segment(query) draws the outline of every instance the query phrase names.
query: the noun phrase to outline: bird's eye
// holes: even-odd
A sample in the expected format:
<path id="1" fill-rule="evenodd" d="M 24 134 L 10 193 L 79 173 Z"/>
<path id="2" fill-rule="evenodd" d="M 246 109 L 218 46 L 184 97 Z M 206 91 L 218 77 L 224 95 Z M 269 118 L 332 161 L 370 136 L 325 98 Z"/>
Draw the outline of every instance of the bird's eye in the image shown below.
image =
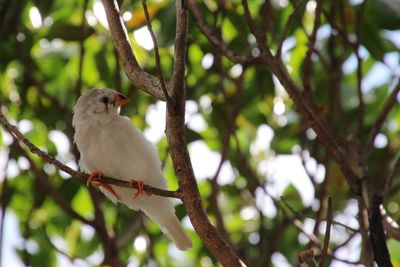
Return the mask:
<path id="1" fill-rule="evenodd" d="M 100 100 L 101 103 L 107 104 L 109 100 L 107 97 L 102 97 Z"/>

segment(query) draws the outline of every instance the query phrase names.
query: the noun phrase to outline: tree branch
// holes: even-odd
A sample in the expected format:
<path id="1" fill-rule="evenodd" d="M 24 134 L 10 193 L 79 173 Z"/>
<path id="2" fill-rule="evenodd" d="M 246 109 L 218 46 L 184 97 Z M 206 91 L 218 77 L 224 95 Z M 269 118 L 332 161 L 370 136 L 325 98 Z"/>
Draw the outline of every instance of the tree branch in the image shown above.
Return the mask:
<path id="1" fill-rule="evenodd" d="M 348 37 L 347 32 L 338 25 L 335 21 L 333 16 L 329 14 L 326 10 L 322 10 L 322 12 L 328 21 L 332 28 L 336 30 L 346 45 L 350 46 L 349 47 L 354 49 L 355 45 L 355 43 L 351 41 Z M 331 3 L 335 4 L 334 2 Z"/>
<path id="2" fill-rule="evenodd" d="M 380 206 L 381 215 L 383 220 L 383 226 L 386 233 L 388 237 L 393 238 L 398 241 L 400 241 L 400 229 L 399 224 L 395 221 L 388 215 L 387 216 L 386 211 L 384 207 L 382 206 Z"/>
<path id="3" fill-rule="evenodd" d="M 328 253 L 329 244 L 331 227 L 332 223 L 332 198 L 330 197 L 328 197 L 327 210 L 327 221 L 325 235 L 324 240 L 323 247 L 320 259 L 319 266 L 323 267 L 324 265 L 325 258 L 327 257 Z"/>
<path id="4" fill-rule="evenodd" d="M 193 18 L 197 26 L 204 35 L 209 41 L 216 49 L 230 60 L 235 63 L 245 64 L 249 63 L 249 59 L 245 56 L 240 55 L 236 55 L 233 51 L 229 50 L 223 42 L 223 41 L 218 38 L 213 32 L 207 23 L 197 3 L 197 0 L 188 0 Z"/>
<path id="5" fill-rule="evenodd" d="M 104 258 L 102 264 L 103 265 L 115 267 L 123 267 L 124 265 L 118 255 L 118 249 L 116 243 L 115 233 L 110 229 L 108 229 L 106 223 L 104 215 L 103 210 L 101 206 L 103 195 L 93 190 L 89 190 L 92 201 L 94 208 L 94 219 L 97 223 L 99 225 L 97 229 L 97 234 L 98 234 L 103 247 L 104 253 Z"/>
<path id="6" fill-rule="evenodd" d="M 331 130 L 325 118 L 321 116 L 314 102 L 311 98 L 304 98 L 299 89 L 288 73 L 281 59 L 275 57 L 271 59 L 270 57 L 264 57 L 264 63 L 269 67 L 271 71 L 279 80 L 295 104 L 305 121 L 308 122 L 316 133 L 319 140 L 325 147 L 333 157 L 339 165 L 344 175 L 352 190 L 355 194 L 359 195 L 361 191 L 360 182 L 359 178 L 349 161 L 347 155 L 340 144 L 337 136 Z"/>
<path id="7" fill-rule="evenodd" d="M 304 97 L 300 90 L 288 73 L 281 59 L 272 55 L 268 47 L 266 46 L 265 53 L 261 55 L 263 62 L 279 80 L 294 102 L 300 113 L 306 122 L 308 122 L 313 129 L 317 134 L 319 140 L 333 157 L 339 165 L 343 173 L 353 192 L 358 195 L 361 195 L 360 175 L 357 171 L 357 166 L 352 166 L 353 162 L 349 162 L 347 154 L 339 140 L 332 130 L 324 117 L 320 115 L 320 112 L 318 107 L 311 95 L 308 97 Z M 198 9 L 195 1 L 190 1 L 191 7 L 194 15 L 200 23 L 197 22 L 200 28 L 212 44 L 213 43 L 225 56 L 232 60 L 237 60 L 237 59 L 222 49 L 223 47 L 217 38 L 212 38 L 211 32 L 206 25 L 205 21 Z"/>
<path id="8" fill-rule="evenodd" d="M 371 198 L 371 206 L 369 210 L 369 215 L 370 233 L 370 237 L 374 253 L 374 259 L 379 266 L 387 267 L 388 266 L 393 266 L 390 259 L 390 255 L 387 247 L 385 234 L 382 221 L 382 217 L 380 207 L 382 203 L 382 198 L 374 194 Z"/>
<path id="9" fill-rule="evenodd" d="M 307 250 L 301 251 L 298 255 L 299 262 L 301 267 L 317 267 L 317 266 L 313 252 L 313 250 L 309 249 Z"/>
<path id="10" fill-rule="evenodd" d="M 293 12 L 291 13 L 286 21 L 285 25 L 282 32 L 281 32 L 279 37 L 278 48 L 276 54 L 276 56 L 280 58 L 281 56 L 283 43 L 286 37 L 290 27 L 293 21 L 298 15 L 298 11 L 300 10 L 300 5 L 304 2 L 302 1 L 298 1 L 294 4 L 293 5 Z"/>
<path id="11" fill-rule="evenodd" d="M 377 135 L 381 130 L 384 123 L 388 115 L 397 102 L 397 97 L 400 91 L 400 80 L 399 78 L 397 84 L 386 101 L 372 128 L 370 132 L 369 138 L 367 144 L 367 151 L 371 152 L 373 145 L 374 141 Z"/>
<path id="12" fill-rule="evenodd" d="M 166 100 L 160 83 L 157 77 L 146 72 L 141 69 L 132 50 L 126 30 L 122 20 L 119 14 L 119 8 L 116 0 L 103 0 L 102 2 L 104 6 L 111 34 L 118 53 L 123 64 L 126 75 L 132 84 L 144 91 L 160 100 L 164 101 Z"/>
<path id="13" fill-rule="evenodd" d="M 135 214 L 135 216 L 131 222 L 126 229 L 123 230 L 116 238 L 116 245 L 118 248 L 122 248 L 124 246 L 129 242 L 131 242 L 132 238 L 138 235 L 142 227 L 143 215 L 144 215 L 143 211 Z"/>
<path id="14" fill-rule="evenodd" d="M 36 78 L 34 73 L 35 71 L 32 66 L 33 66 L 31 59 L 23 61 L 28 65 L 23 65 L 25 66 L 24 73 L 26 76 L 26 80 L 34 86 L 35 86 L 40 94 L 41 95 L 47 98 L 53 105 L 57 110 L 59 112 L 63 114 L 68 116 L 71 112 L 69 108 L 58 100 L 57 97 L 53 96 L 47 92 L 43 81 Z"/>
<path id="15" fill-rule="evenodd" d="M 228 242 L 230 246 L 234 246 L 231 240 L 228 232 L 225 227 L 224 218 L 222 213 L 218 202 L 219 186 L 217 180 L 222 168 L 223 164 L 226 160 L 227 155 L 229 150 L 229 146 L 230 134 L 227 134 L 223 141 L 223 144 L 221 152 L 221 157 L 220 162 L 214 175 L 210 181 L 211 189 L 211 193 L 209 197 L 210 207 L 213 212 L 216 219 L 216 225 L 218 230 L 226 241 Z"/>
<path id="16" fill-rule="evenodd" d="M 338 245 L 334 248 L 332 250 L 330 254 L 334 259 L 336 252 L 337 251 L 342 248 L 346 246 L 357 234 L 360 234 L 356 231 L 352 232 L 354 233 L 351 233 L 347 239 L 339 245 Z"/>
<path id="17" fill-rule="evenodd" d="M 78 220 L 95 228 L 97 227 L 95 221 L 89 220 L 82 216 L 73 209 L 66 201 L 54 188 L 48 180 L 47 174 L 38 168 L 35 163 L 18 142 L 17 139 L 14 139 L 17 149 L 26 157 L 30 164 L 30 169 L 38 181 L 41 186 L 48 194 L 54 201 L 60 207 L 72 218 Z"/>
<path id="18" fill-rule="evenodd" d="M 15 126 L 11 125 L 0 110 L 0 123 L 17 139 L 25 144 L 29 148 L 31 152 L 37 155 L 44 160 L 49 163 L 55 166 L 59 169 L 69 174 L 86 182 L 89 176 L 89 175 L 75 170 L 65 165 L 53 157 L 41 150 L 33 144 L 26 138 L 23 135 Z M 94 177 L 91 181 L 105 183 L 128 188 L 138 189 L 137 184 L 129 185 L 131 184 L 127 181 L 120 180 L 113 178 L 101 176 L 102 177 Z M 144 185 L 144 191 L 153 194 L 166 197 L 177 198 L 181 198 L 181 192 L 177 191 L 169 191 L 156 188 L 148 185 Z"/>
<path id="19" fill-rule="evenodd" d="M 315 48 L 315 44 L 317 35 L 317 32 L 320 26 L 321 20 L 322 5 L 322 1 L 320 0 L 315 1 L 317 6 L 316 6 L 314 23 L 312 32 L 309 38 L 308 37 L 308 42 L 307 46 L 308 46 L 303 66 L 302 79 L 304 90 L 310 93 L 311 91 L 311 87 L 310 76 L 312 73 L 312 67 L 313 65 L 311 59 L 313 53 Z"/>
<path id="20" fill-rule="evenodd" d="M 175 171 L 178 177 L 179 188 L 182 192 L 182 199 L 192 224 L 202 240 L 207 247 L 214 255 L 223 266 L 241 266 L 241 261 L 226 241 L 222 238 L 220 234 L 210 222 L 204 209 L 195 177 L 185 139 L 184 125 L 185 119 L 185 105 L 186 97 L 185 74 L 186 48 L 188 20 L 188 12 L 185 0 L 176 0 L 176 31 L 174 71 L 172 81 L 170 83 L 173 101 L 167 102 L 167 115 L 166 134 Z"/>
<path id="21" fill-rule="evenodd" d="M 46 229 L 46 225 L 45 225 L 40 228 L 42 230 L 43 234 L 43 235 L 45 239 L 52 249 L 53 249 L 58 253 L 64 256 L 69 260 L 72 265 L 74 265 L 74 261 L 77 259 L 85 260 L 84 258 L 76 257 L 74 257 L 70 255 L 66 252 L 56 246 L 52 241 Z"/>
<path id="22" fill-rule="evenodd" d="M 283 202 L 293 213 L 297 214 L 299 213 L 295 212 L 285 200 L 283 196 L 280 197 L 280 201 L 273 197 L 267 190 L 264 184 L 261 183 L 258 178 L 258 174 L 256 172 L 249 163 L 247 158 L 244 154 L 241 149 L 239 140 L 235 134 L 234 136 L 237 147 L 240 162 L 246 170 L 246 175 L 248 179 L 252 183 L 249 183 L 249 188 L 254 198 L 256 197 L 256 189 L 259 188 L 267 195 L 270 197 L 277 209 L 281 211 L 285 218 L 289 220 L 291 224 L 301 232 L 314 244 L 320 245 L 319 239 L 313 233 L 309 233 L 306 231 L 303 223 L 295 217 L 289 215 L 288 213 L 280 202 Z"/>
<path id="23" fill-rule="evenodd" d="M 241 2 L 243 7 L 246 21 L 251 32 L 255 37 L 258 45 L 261 52 L 263 52 L 268 48 L 266 44 L 266 35 L 260 31 L 258 29 L 256 26 L 252 17 L 249 9 L 247 0 L 242 0 Z"/>
<path id="24" fill-rule="evenodd" d="M 367 0 L 364 0 L 360 7 L 357 11 L 356 22 L 356 42 L 354 47 L 354 51 L 357 59 L 357 91 L 359 100 L 358 113 L 358 134 L 362 133 L 364 126 L 365 109 L 364 98 L 362 90 L 362 77 L 363 67 L 362 62 L 363 60 L 360 54 L 361 35 L 362 25 L 362 21 L 364 13 Z"/>
<path id="25" fill-rule="evenodd" d="M 178 98 L 182 97 L 183 108 L 184 110 L 184 104 L 186 97 L 185 75 L 186 55 L 187 40 L 188 20 L 188 15 L 187 6 L 186 0 L 177 0 L 176 3 L 176 31 L 175 38 L 174 61 L 174 67 L 173 74 L 170 85 L 173 97 L 177 99 Z"/>
<path id="26" fill-rule="evenodd" d="M 164 80 L 161 68 L 161 63 L 158 46 L 156 37 L 155 36 L 151 23 L 149 13 L 147 7 L 146 0 L 142 0 L 142 4 L 144 11 L 147 23 L 147 26 L 151 36 L 154 46 L 155 57 L 156 61 L 156 65 L 158 76 L 161 86 L 164 95 L 167 102 L 171 100 L 170 99 Z"/>
<path id="27" fill-rule="evenodd" d="M 392 192 L 390 191 L 396 188 L 392 187 L 393 181 L 395 177 L 399 175 L 400 171 L 400 155 L 397 159 L 390 172 L 387 176 L 385 180 L 385 185 L 383 189 L 382 196 L 386 196 Z"/>
<path id="28" fill-rule="evenodd" d="M 373 256 L 373 250 L 371 241 L 368 235 L 368 229 L 369 225 L 368 218 L 368 213 L 365 202 L 361 197 L 357 199 L 358 201 L 358 211 L 359 231 L 361 235 L 361 250 L 360 261 L 364 266 L 369 267 L 374 267 Z"/>

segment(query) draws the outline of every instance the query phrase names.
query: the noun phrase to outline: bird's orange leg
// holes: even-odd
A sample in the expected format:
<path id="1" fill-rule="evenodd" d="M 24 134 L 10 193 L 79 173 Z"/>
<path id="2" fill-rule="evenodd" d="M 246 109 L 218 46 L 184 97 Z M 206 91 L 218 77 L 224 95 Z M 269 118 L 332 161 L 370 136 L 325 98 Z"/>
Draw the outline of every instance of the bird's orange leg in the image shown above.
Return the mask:
<path id="1" fill-rule="evenodd" d="M 111 193 L 115 196 L 117 200 L 121 200 L 121 199 L 115 191 L 109 184 L 98 182 L 92 182 L 93 178 L 96 177 L 96 176 L 100 178 L 103 175 L 99 172 L 94 172 L 88 177 L 87 181 L 87 185 L 88 187 L 90 183 L 93 186 L 98 187 L 102 187 Z"/>
<path id="2" fill-rule="evenodd" d="M 137 192 L 134 194 L 133 199 L 135 199 L 140 196 L 143 196 L 145 192 L 144 191 L 144 183 L 141 179 L 135 180 L 136 179 L 131 179 L 129 182 L 132 188 L 134 184 L 137 184 Z M 147 195 L 150 195 L 150 193 L 146 192 Z"/>
<path id="3" fill-rule="evenodd" d="M 103 183 L 99 183 L 99 186 L 103 187 L 105 189 L 114 195 L 118 201 L 121 201 L 121 199 L 117 193 L 115 191 L 109 184 Z"/>

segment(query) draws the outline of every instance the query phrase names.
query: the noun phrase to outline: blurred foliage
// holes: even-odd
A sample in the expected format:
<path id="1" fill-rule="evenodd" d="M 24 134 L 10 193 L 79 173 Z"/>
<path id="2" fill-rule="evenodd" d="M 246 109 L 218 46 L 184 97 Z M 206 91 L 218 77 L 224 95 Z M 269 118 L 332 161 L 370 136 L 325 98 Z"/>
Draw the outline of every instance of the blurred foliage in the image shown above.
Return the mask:
<path id="1" fill-rule="evenodd" d="M 235 65 L 219 54 L 190 18 L 187 61 L 188 100 L 196 107 L 188 116 L 187 140 L 190 144 L 204 144 L 213 153 L 224 154 L 234 176 L 228 183 L 218 182 L 218 205 L 228 234 L 235 249 L 249 266 L 275 266 L 284 259 L 291 265 L 296 265 L 298 252 L 306 248 L 310 240 L 294 225 L 293 220 L 308 221 L 307 233 L 312 234 L 316 219 L 325 219 L 325 210 L 318 214 L 321 202 L 329 195 L 333 197 L 334 217 L 341 222 L 357 221 L 357 206 L 339 168 L 317 142 L 313 133 L 296 112 L 294 105 L 280 84 L 265 67 L 256 65 L 243 66 Z M 12 121 L 20 121 L 19 127 L 34 144 L 76 167 L 77 152 L 72 141 L 71 111 L 79 93 L 94 87 L 116 88 L 133 100 L 123 111 L 141 131 L 159 123 L 146 119 L 148 108 L 156 108 L 156 100 L 131 85 L 119 64 L 111 37 L 104 23 L 99 0 L 89 1 L 82 28 L 83 1 L 29 0 L 28 1 L 0 1 L 0 100 L 3 110 Z M 0 165 L 8 167 L 7 187 L 2 177 L 2 206 L 16 214 L 24 244 L 17 250 L 21 261 L 30 266 L 56 266 L 62 260 L 75 266 L 93 266 L 102 263 L 101 241 L 95 231 L 64 212 L 42 188 L 25 158 L 2 128 L 0 150 L 8 155 Z M 356 133 L 358 108 L 356 61 L 354 49 L 348 46 L 323 15 L 316 45 L 320 57 L 312 57 L 313 72 L 311 80 L 318 103 L 333 129 L 344 139 Z M 400 13 L 386 1 L 372 0 L 367 3 L 361 26 L 361 51 L 363 60 L 365 111 L 365 130 L 359 133 L 366 142 L 368 133 L 387 98 L 399 74 L 399 43 Z M 123 263 L 131 262 L 129 266 L 153 266 L 154 260 L 160 266 L 219 266 L 193 230 L 187 229 L 193 239 L 194 248 L 185 253 L 178 252 L 154 224 L 123 206 L 116 207 L 105 199 L 102 206 L 108 227 L 125 240 L 118 249 Z M 296 83 L 300 84 L 308 37 L 313 25 L 315 1 L 260 1 L 249 1 L 249 7 L 257 26 L 268 32 L 268 42 L 273 50 L 277 49 L 282 31 L 287 30 L 283 51 L 283 59 Z M 215 26 L 228 48 L 241 55 L 255 55 L 259 53 L 254 37 L 249 32 L 240 1 L 207 1 L 198 3 L 209 25 Z M 311 181 L 310 192 L 315 192 L 313 204 L 306 204 L 296 183 L 287 183 L 281 192 L 270 192 L 275 202 L 259 188 L 265 183 L 268 192 L 278 181 L 272 179 L 271 164 L 277 156 L 287 154 L 303 160 Z M 159 44 L 163 72 L 167 80 L 171 77 L 175 31 L 175 10 L 173 1 L 148 1 L 149 11 Z M 400 146 L 400 111 L 398 103 L 390 113 L 379 137 L 384 144 L 375 148 L 368 163 L 371 179 L 377 179 L 390 172 Z M 93 201 L 84 184 L 74 179 L 63 176 L 51 166 L 32 155 L 33 162 L 55 189 L 79 214 L 90 219 L 94 217 Z M 146 71 L 156 74 L 153 51 L 144 49 L 142 30 L 146 23 L 140 1 L 123 1 L 121 9 L 133 48 L 140 64 Z M 322 1 L 324 10 L 354 39 L 359 5 L 341 1 Z M 199 181 L 199 188 L 211 221 L 217 225 L 216 207 L 213 201 L 212 174 Z M 175 189 L 177 184 L 164 136 L 157 143 L 170 189 Z M 394 218 L 400 218 L 400 177 L 394 177 L 393 189 L 385 202 L 388 214 Z M 350 236 L 351 231 L 334 224 L 330 247 L 338 247 Z M 400 266 L 399 242 L 391 239 L 388 244 L 393 263 Z M 313 231 L 322 242 L 325 228 L 318 227 Z M 148 247 L 141 251 L 138 236 L 145 238 Z M 183 205 L 176 206 L 178 217 L 185 218 Z M 68 143 L 59 136 L 53 138 L 55 132 L 65 133 Z M 81 41 L 83 46 L 83 67 L 80 75 Z M 294 181 L 300 173 L 293 172 L 287 180 Z M 357 255 L 347 259 L 335 254 L 339 259 L 357 261 Z M 360 250 L 360 242 L 353 239 L 352 244 Z M 271 130 L 272 137 L 262 131 L 263 127 Z M 138 220 L 143 220 L 137 228 L 132 227 Z M 340 92 L 333 93 L 336 85 Z M 290 18 L 295 9 L 297 15 Z M 203 158 L 206 163 L 213 159 Z"/>

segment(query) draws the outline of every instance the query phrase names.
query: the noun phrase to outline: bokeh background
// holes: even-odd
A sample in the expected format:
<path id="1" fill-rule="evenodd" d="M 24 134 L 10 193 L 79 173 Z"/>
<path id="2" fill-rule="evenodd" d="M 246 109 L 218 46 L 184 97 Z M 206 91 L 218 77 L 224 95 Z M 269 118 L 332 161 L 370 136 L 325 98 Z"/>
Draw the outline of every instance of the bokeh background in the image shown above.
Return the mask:
<path id="1" fill-rule="evenodd" d="M 326 261 L 331 266 L 350 266 L 362 263 L 362 227 L 360 223 L 359 200 L 351 192 L 337 164 L 318 142 L 315 133 L 298 114 L 295 106 L 282 86 L 266 67 L 258 65 L 242 65 L 233 63 L 212 46 L 191 18 L 187 54 L 187 74 L 188 100 L 186 106 L 187 140 L 203 203 L 212 222 L 249 266 L 296 266 L 298 252 L 310 248 L 320 248 L 324 238 L 327 197 L 332 196 L 334 222 L 330 239 L 330 255 Z M 72 139 L 71 112 L 77 97 L 92 87 L 115 88 L 132 100 L 122 111 L 158 147 L 169 189 L 177 189 L 177 183 L 164 134 L 165 120 L 165 104 L 133 87 L 123 72 L 110 35 L 102 3 L 97 0 L 74 1 L 48 0 L 0 1 L 0 102 L 2 111 L 35 145 L 77 170 L 78 153 Z M 1 233 L 1 266 L 94 266 L 102 264 L 104 248 L 98 234 L 91 226 L 74 218 L 57 204 L 40 181 L 47 180 L 54 191 L 79 214 L 88 219 L 94 219 L 94 201 L 101 201 L 106 227 L 116 235 L 120 259 L 129 266 L 219 266 L 194 231 L 181 203 L 176 200 L 176 209 L 194 243 L 193 249 L 180 253 L 155 225 L 139 212 L 134 212 L 123 206 L 115 207 L 107 198 L 94 199 L 84 184 L 17 146 L 11 135 L 1 127 L 0 141 Z M 316 51 L 312 57 L 313 72 L 311 79 L 317 101 L 332 128 L 342 138 L 348 139 L 357 134 L 366 142 L 371 127 L 400 76 L 400 3 L 394 0 L 370 0 L 364 7 L 362 18 L 357 17 L 364 1 L 322 1 L 324 11 L 316 38 Z M 259 0 L 248 3 L 255 20 L 269 35 L 270 46 L 276 50 L 282 35 L 282 58 L 294 81 L 301 85 L 308 37 L 314 24 L 316 1 Z M 228 48 L 241 55 L 259 56 L 254 35 L 249 32 L 241 3 L 236 0 L 217 1 L 205 0 L 198 3 L 204 17 Z M 398 100 L 373 143 L 373 151 L 367 166 L 376 179 L 392 170 L 400 146 L 400 112 Z M 121 1 L 121 15 L 139 63 L 145 70 L 155 74 L 154 46 L 146 26 L 146 21 L 140 1 Z M 173 1 L 160 0 L 147 2 L 152 23 L 160 49 L 162 71 L 167 81 L 171 76 L 175 30 L 175 10 Z M 395 220 L 400 217 L 400 178 L 396 176 L 383 205 L 388 215 Z M 388 245 L 394 265 L 400 267 L 400 242 L 395 236 L 388 236 Z M 358 132 L 359 96 L 356 88 L 360 84 L 364 98 L 364 131 Z M 335 26 L 344 31 L 348 40 L 353 41 L 360 35 L 358 50 L 349 45 Z M 362 62 L 361 76 L 357 75 Z"/>

